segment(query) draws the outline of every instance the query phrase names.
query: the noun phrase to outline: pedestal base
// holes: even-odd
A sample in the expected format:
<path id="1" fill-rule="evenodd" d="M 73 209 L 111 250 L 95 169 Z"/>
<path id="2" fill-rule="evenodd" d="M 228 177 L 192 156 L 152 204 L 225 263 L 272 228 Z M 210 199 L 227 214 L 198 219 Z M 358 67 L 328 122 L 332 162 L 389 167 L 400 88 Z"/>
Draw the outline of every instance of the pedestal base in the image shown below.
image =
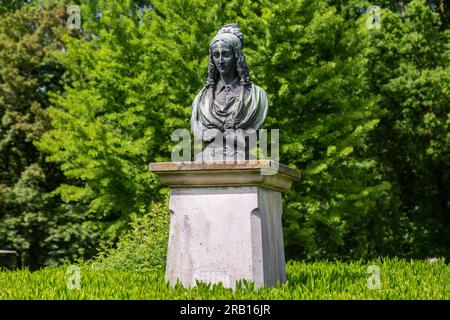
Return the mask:
<path id="1" fill-rule="evenodd" d="M 281 222 L 281 192 L 269 190 L 261 187 L 209 187 L 207 188 L 176 188 L 171 191 L 170 209 L 173 213 L 171 219 L 169 245 L 166 273 L 166 280 L 175 285 L 178 279 L 186 286 L 194 286 L 197 280 L 212 283 L 222 282 L 225 287 L 234 287 L 237 280 L 246 279 L 255 282 L 256 286 L 268 285 L 275 286 L 278 280 L 281 284 L 286 282 L 284 249 Z"/>

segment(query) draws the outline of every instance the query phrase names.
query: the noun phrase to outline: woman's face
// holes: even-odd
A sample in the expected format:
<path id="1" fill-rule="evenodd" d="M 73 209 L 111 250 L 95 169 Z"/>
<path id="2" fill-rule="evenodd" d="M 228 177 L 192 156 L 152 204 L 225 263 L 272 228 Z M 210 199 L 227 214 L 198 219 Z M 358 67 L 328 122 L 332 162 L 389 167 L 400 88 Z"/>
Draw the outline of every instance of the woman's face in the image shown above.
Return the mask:
<path id="1" fill-rule="evenodd" d="M 234 70 L 235 66 L 235 59 L 232 48 L 231 49 L 230 45 L 222 41 L 217 41 L 219 42 L 215 42 L 211 48 L 213 60 L 216 67 L 222 76 L 228 74 Z"/>

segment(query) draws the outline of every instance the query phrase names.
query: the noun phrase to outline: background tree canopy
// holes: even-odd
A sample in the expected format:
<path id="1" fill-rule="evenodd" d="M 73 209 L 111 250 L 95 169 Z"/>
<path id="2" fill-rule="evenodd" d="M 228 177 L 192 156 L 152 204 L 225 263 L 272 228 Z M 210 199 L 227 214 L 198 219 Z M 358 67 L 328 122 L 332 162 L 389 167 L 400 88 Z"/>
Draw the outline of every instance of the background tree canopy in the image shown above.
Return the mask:
<path id="1" fill-rule="evenodd" d="M 129 228 L 130 217 L 155 203 L 163 203 L 167 191 L 147 168 L 149 162 L 169 160 L 173 144 L 169 135 L 177 128 L 188 128 L 192 101 L 206 80 L 209 41 L 221 25 L 239 22 L 245 38 L 244 53 L 249 64 L 252 80 L 268 92 L 269 112 L 264 128 L 280 128 L 281 162 L 299 169 L 303 177 L 284 197 L 284 233 L 287 257 L 301 259 L 366 259 L 382 255 L 405 257 L 450 256 L 450 152 L 450 51 L 449 8 L 444 1 L 381 1 L 381 29 L 367 29 L 369 1 L 261 1 L 239 0 L 206 2 L 201 0 L 139 1 L 75 1 L 81 8 L 81 31 L 65 28 L 67 1 L 15 1 L 0 11 L 0 147 L 2 151 L 0 161 L 0 247 L 19 249 L 31 266 L 56 263 L 81 257 L 90 258 L 100 244 L 116 242 L 120 232 Z"/>

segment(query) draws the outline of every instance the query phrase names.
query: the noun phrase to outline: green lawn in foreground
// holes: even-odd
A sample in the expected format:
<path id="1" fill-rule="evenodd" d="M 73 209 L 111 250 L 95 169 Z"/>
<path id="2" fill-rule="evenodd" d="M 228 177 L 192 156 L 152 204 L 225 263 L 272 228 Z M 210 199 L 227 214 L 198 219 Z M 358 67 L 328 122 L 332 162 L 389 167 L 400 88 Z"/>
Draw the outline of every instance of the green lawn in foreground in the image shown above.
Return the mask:
<path id="1" fill-rule="evenodd" d="M 392 259 L 383 259 L 366 263 L 358 261 L 350 263 L 332 262 L 323 262 L 307 263 L 292 261 L 287 262 L 287 272 L 288 282 L 278 288 L 264 288 L 257 290 L 239 286 L 235 292 L 216 286 L 201 284 L 195 289 L 172 288 L 164 283 L 164 271 L 120 271 L 94 270 L 88 267 L 81 267 L 81 288 L 69 290 L 66 283 L 67 279 L 66 268 L 47 268 L 34 272 L 26 270 L 0 272 L 0 299 L 450 299 L 450 266 L 441 261 L 431 264 L 426 261 L 411 261 Z M 380 268 L 381 290 L 368 289 L 367 280 L 371 276 L 367 272 L 368 265 L 376 265 Z"/>

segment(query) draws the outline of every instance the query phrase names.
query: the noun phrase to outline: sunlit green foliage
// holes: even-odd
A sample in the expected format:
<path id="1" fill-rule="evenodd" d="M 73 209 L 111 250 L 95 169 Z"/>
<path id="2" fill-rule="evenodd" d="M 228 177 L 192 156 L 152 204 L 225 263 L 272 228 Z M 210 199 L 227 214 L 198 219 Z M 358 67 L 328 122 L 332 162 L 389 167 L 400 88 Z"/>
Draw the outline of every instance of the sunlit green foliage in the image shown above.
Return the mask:
<path id="1" fill-rule="evenodd" d="M 69 289 L 66 284 L 69 276 L 65 267 L 55 268 L 48 268 L 32 273 L 26 270 L 14 271 L 0 271 L 0 299 L 195 299 L 269 299 L 273 300 L 282 299 L 444 299 L 450 299 L 450 268 L 441 260 L 433 264 L 423 261 L 411 261 L 391 259 L 384 259 L 363 263 L 359 261 L 350 263 L 328 262 L 303 263 L 290 261 L 287 266 L 287 283 L 276 288 L 268 288 L 254 289 L 251 283 L 241 282 L 234 292 L 219 285 L 208 285 L 203 283 L 193 289 L 185 289 L 180 286 L 172 288 L 165 283 L 163 271 L 100 271 L 88 266 L 80 268 L 80 289 Z M 377 265 L 380 269 L 381 289 L 370 289 L 367 284 L 371 273 L 367 273 L 368 265 Z"/>
<path id="2" fill-rule="evenodd" d="M 140 209 L 138 214 L 131 214 L 131 229 L 122 235 L 120 237 L 117 244 L 114 248 L 108 247 L 100 250 L 99 254 L 93 259 L 92 264 L 93 268 L 100 270 L 163 270 L 165 269 L 169 232 L 169 211 L 166 203 L 152 205 L 148 212 L 143 208 Z"/>

